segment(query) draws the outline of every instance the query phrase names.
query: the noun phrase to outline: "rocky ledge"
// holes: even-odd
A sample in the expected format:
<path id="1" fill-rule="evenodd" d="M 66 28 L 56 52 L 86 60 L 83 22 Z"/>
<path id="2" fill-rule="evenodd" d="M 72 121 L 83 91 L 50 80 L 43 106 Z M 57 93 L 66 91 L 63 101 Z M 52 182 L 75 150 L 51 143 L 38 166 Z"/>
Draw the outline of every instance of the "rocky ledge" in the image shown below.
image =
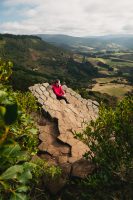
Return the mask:
<path id="1" fill-rule="evenodd" d="M 42 157 L 48 160 L 52 159 L 56 163 L 57 163 L 61 166 L 68 166 L 67 169 L 71 175 L 81 177 L 82 178 L 91 173 L 93 166 L 91 169 L 89 162 L 83 159 L 83 154 L 88 151 L 89 151 L 89 147 L 85 144 L 74 137 L 74 132 L 82 132 L 83 130 L 91 120 L 95 120 L 98 116 L 98 108 L 99 104 L 95 101 L 83 99 L 80 95 L 65 85 L 63 85 L 63 88 L 66 93 L 66 97 L 71 104 L 66 104 L 65 100 L 57 100 L 55 95 L 51 87 L 47 82 L 42 84 L 36 84 L 29 88 L 32 93 L 37 99 L 41 106 L 45 114 L 46 114 L 52 119 L 52 121 L 45 118 L 45 123 L 38 126 L 40 134 L 39 133 L 39 138 L 41 142 L 39 148 L 42 153 Z"/>

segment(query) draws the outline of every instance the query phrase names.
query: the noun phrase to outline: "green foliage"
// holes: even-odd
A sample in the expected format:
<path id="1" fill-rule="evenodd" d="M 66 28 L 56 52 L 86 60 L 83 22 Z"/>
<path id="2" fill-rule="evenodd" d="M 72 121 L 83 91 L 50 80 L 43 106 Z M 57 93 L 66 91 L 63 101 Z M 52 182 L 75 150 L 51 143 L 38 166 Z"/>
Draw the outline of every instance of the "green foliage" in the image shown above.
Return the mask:
<path id="1" fill-rule="evenodd" d="M 15 100 L 16 100 L 19 107 L 22 111 L 28 113 L 32 112 L 36 112 L 38 108 L 36 99 L 35 98 L 32 94 L 31 92 L 23 92 L 23 93 L 18 91 L 13 93 Z"/>
<path id="2" fill-rule="evenodd" d="M 4 90 L 0 90 L 0 131 L 1 129 L 0 134 L 0 144 L 2 145 L 6 139 L 8 134 L 9 126 L 12 123 L 17 119 L 17 105 L 13 98 L 12 97 L 8 97 L 7 91 L 6 93 Z"/>
<path id="3" fill-rule="evenodd" d="M 36 200 L 40 199 L 45 200 L 52 200 L 53 198 L 54 197 L 50 198 L 49 195 L 49 193 L 45 190 L 44 185 L 48 185 L 46 184 L 49 183 L 49 179 L 51 182 L 52 180 L 55 181 L 59 178 L 62 173 L 61 168 L 57 166 L 54 166 L 45 161 L 38 157 L 33 157 L 35 158 L 31 161 L 35 164 L 36 164 L 36 168 L 34 168 L 33 172 L 33 176 L 32 183 L 30 185 L 31 188 L 30 193 L 29 195 L 31 199 L 35 199 Z"/>
<path id="4" fill-rule="evenodd" d="M 32 170 L 36 167 L 33 163 L 27 162 L 23 162 L 23 165 L 22 163 L 20 164 L 14 165 L 10 167 L 6 170 L 0 175 L 0 191 L 2 195 L 3 193 L 3 197 L 5 197 L 7 192 L 8 197 L 11 199 L 16 199 L 15 197 L 22 199 L 19 197 L 26 197 L 24 198 L 28 199 L 26 193 L 29 189 L 30 189 L 28 185 L 30 180 L 32 179 Z"/>
<path id="5" fill-rule="evenodd" d="M 37 129 L 36 128 L 35 123 L 31 117 L 25 113 L 19 113 L 18 115 L 18 119 L 10 128 L 10 133 L 14 135 L 16 141 L 20 143 L 23 150 L 27 150 L 29 153 L 33 155 L 37 153 L 38 137 L 37 133 L 38 133 Z"/>
<path id="6" fill-rule="evenodd" d="M 34 167 L 34 164 L 27 162 L 30 158 L 27 150 L 26 152 L 22 150 L 19 143 L 17 143 L 15 132 L 13 130 L 17 127 L 13 125 L 15 121 L 15 124 L 21 121 L 22 121 L 22 115 L 24 115 L 24 113 L 20 109 L 20 107 L 18 111 L 18 105 L 16 100 L 12 91 L 8 91 L 6 87 L 1 85 L 0 96 L 0 151 L 1 152 L 0 159 L 0 193 L 2 198 L 5 199 L 5 198 L 14 200 L 15 199 L 27 199 L 26 194 L 26 193 L 29 189 L 27 185 L 32 177 L 31 173 Z M 11 70 L 12 64 L 9 62 L 5 62 L 1 60 L 1 75 L 0 80 L 4 82 L 7 81 L 12 72 Z M 35 135 L 35 131 L 32 126 L 27 128 L 31 129 L 31 133 Z M 27 138 L 29 138 L 29 133 L 27 133 Z M 25 118 L 25 121 L 23 116 L 23 121 L 27 122 Z M 11 131 L 12 128 L 12 132 Z"/>
<path id="7" fill-rule="evenodd" d="M 25 150 L 26 150 L 31 154 L 33 155 L 37 153 L 38 139 L 38 132 L 36 128 L 34 120 L 33 120 L 29 114 L 31 112 L 36 112 L 38 109 L 37 103 L 34 96 L 29 92 L 27 92 L 23 93 L 18 91 L 19 92 L 12 93 L 12 94 L 16 101 L 19 109 L 17 121 L 11 126 L 10 131 L 10 132 L 14 134 L 16 141 L 20 143 L 22 148 Z"/>
<path id="8" fill-rule="evenodd" d="M 32 177 L 31 171 L 34 166 L 28 162 L 30 158 L 28 154 L 28 152 L 23 151 L 20 146 L 16 139 L 15 135 L 13 131 L 11 133 L 9 125 L 13 123 L 16 119 L 17 122 L 17 118 L 18 108 L 16 103 L 12 104 L 11 97 L 5 92 L 2 93 L 4 94 L 0 96 L 0 101 L 2 106 L 0 106 L 0 131 L 1 129 L 0 136 L 0 153 L 1 151 L 0 160 L 0 193 L 4 200 L 6 198 L 5 197 L 9 199 L 27 199 L 25 194 L 26 190 L 20 190 L 21 187 L 26 188 L 29 181 Z M 5 103 L 4 101 L 5 98 Z"/>
<path id="9" fill-rule="evenodd" d="M 45 174 L 49 177 L 55 177 L 61 173 L 60 169 L 52 166 L 50 166 L 46 163 L 41 160 L 42 164 L 35 162 L 31 161 L 32 156 L 36 154 L 38 150 L 38 131 L 33 120 L 29 114 L 32 112 L 36 112 L 38 109 L 35 99 L 29 92 L 24 93 L 18 92 L 14 92 L 8 85 L 2 84 L 0 86 L 0 153 L 0 196 L 1 200 L 7 199 L 12 200 L 26 200 L 30 199 L 30 195 L 27 194 L 32 190 L 31 186 L 35 188 L 37 181 L 39 181 L 41 176 Z M 8 80 L 10 73 L 12 72 L 8 73 L 8 69 L 5 64 L 5 71 L 1 77 L 1 84 Z M 1 63 L 6 63 L 2 61 Z"/>
<path id="10" fill-rule="evenodd" d="M 0 160 L 0 193 L 4 200 L 5 198 L 12 199 L 27 199 L 26 194 L 26 193 L 29 189 L 27 185 L 29 184 L 29 180 L 33 178 L 31 173 L 34 167 L 34 164 L 27 162 L 30 158 L 29 151 L 26 151 L 30 149 L 30 152 L 33 152 L 33 148 L 35 148 L 34 142 L 35 143 L 37 146 L 36 138 L 33 138 L 33 133 L 36 134 L 37 130 L 30 126 L 28 122 L 27 123 L 29 127 L 27 129 L 29 128 L 28 132 L 25 131 L 23 126 L 23 135 L 25 133 L 24 139 L 20 142 L 19 140 L 19 144 L 17 141 L 19 133 L 15 132 L 15 128 L 20 130 L 20 127 L 15 125 L 22 120 L 22 115 L 20 118 L 19 114 L 17 119 L 18 108 L 17 103 L 12 104 L 12 100 L 11 102 L 12 97 L 9 97 L 7 93 L 3 91 L 3 95 L 1 95 L 0 101 L 2 104 L 2 106 L 0 106 L 0 139 L 0 153 L 1 151 Z M 31 144 L 28 144 L 28 141 L 33 142 L 33 146 L 31 148 Z M 23 121 L 27 122 L 26 121 L 26 120 L 23 115 Z M 24 140 L 27 142 L 24 148 Z M 4 103 L 5 95 L 6 96 L 6 100 Z M 15 124 L 11 124 L 15 121 L 16 120 Z M 26 123 L 25 125 L 25 130 L 26 128 Z M 31 137 L 33 139 L 30 141 Z M 10 102 L 11 104 L 8 103 Z M 31 132 L 30 134 L 28 133 Z"/>
<path id="11" fill-rule="evenodd" d="M 37 135 L 38 132 L 35 126 L 35 123 L 31 117 L 28 113 L 37 111 L 38 107 L 36 103 L 35 98 L 28 92 L 24 93 L 18 92 L 14 92 L 3 87 L 0 92 L 0 103 L 1 101 L 0 110 L 0 124 L 2 127 L 2 124 L 6 126 L 12 124 L 9 129 L 9 133 L 11 138 L 15 139 L 16 142 L 20 142 L 18 143 L 21 144 L 21 149 L 29 151 L 27 152 L 33 155 L 33 154 L 37 153 L 38 136 Z M 2 139 L 3 140 L 4 136 Z"/>
<path id="12" fill-rule="evenodd" d="M 8 61 L 3 61 L 0 57 L 0 82 L 3 81 L 7 81 L 10 76 L 12 73 L 12 69 L 13 65 L 12 62 Z"/>
<path id="13" fill-rule="evenodd" d="M 46 175 L 48 177 L 46 178 L 51 178 L 53 179 L 58 178 L 61 174 L 62 172 L 60 167 L 56 167 L 53 165 L 49 165 L 49 163 L 44 160 L 40 159 L 42 158 L 36 157 L 35 158 L 32 162 L 37 165 L 36 166 L 36 167 L 34 171 L 34 176 L 37 177 L 42 177 L 42 175 Z"/>
<path id="14" fill-rule="evenodd" d="M 87 159 L 91 159 L 97 167 L 97 173 L 89 177 L 86 184 L 95 186 L 107 183 L 109 184 L 114 177 L 122 181 L 124 180 L 127 181 L 127 177 L 128 172 L 133 168 L 133 111 L 133 97 L 127 97 L 120 102 L 114 110 L 111 108 L 105 108 L 103 105 L 100 109 L 99 114 L 99 118 L 94 122 L 93 120 L 91 123 L 86 129 L 83 134 L 77 134 L 90 148 L 90 152 L 86 153 L 85 156 Z M 131 177 L 128 181 L 133 181 Z"/>

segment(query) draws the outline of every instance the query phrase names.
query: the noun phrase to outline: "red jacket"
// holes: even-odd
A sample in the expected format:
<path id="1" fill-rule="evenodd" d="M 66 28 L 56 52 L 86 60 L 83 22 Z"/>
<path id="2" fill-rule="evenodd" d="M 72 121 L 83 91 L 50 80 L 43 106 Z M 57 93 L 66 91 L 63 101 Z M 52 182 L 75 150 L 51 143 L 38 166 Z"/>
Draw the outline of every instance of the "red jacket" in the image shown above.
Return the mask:
<path id="1" fill-rule="evenodd" d="M 62 88 L 62 86 L 56 86 L 56 84 L 54 84 L 53 83 L 52 88 L 54 92 L 57 96 L 63 96 L 65 93 Z"/>

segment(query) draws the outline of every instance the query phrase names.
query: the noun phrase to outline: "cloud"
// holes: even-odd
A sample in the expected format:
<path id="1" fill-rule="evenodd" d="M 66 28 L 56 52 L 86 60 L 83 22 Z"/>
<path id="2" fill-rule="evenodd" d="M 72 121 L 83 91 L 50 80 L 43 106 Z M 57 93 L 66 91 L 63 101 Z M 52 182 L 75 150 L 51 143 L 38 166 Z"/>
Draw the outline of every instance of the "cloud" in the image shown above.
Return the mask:
<path id="1" fill-rule="evenodd" d="M 65 0 L 6 0 L 1 2 L 5 9 L 2 13 L 2 21 L 0 24 L 0 29 L 3 32 L 7 32 L 19 34 L 26 34 L 49 33 L 56 33 L 73 35 L 78 36 L 101 35 L 107 34 L 128 33 L 133 33 L 132 25 L 133 11 L 133 4 L 132 0 L 99 0 Z M 11 20 L 6 18 L 7 12 L 9 17 L 14 16 Z"/>
<path id="2" fill-rule="evenodd" d="M 123 26 L 123 30 L 127 33 L 128 33 L 132 34 L 133 32 L 133 24 L 130 24 Z"/>

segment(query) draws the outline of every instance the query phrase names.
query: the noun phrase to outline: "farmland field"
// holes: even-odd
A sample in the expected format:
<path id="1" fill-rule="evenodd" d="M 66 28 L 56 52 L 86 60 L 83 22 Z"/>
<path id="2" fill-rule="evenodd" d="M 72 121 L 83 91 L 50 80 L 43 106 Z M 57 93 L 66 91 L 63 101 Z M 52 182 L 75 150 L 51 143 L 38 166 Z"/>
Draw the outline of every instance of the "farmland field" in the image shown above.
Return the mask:
<path id="1" fill-rule="evenodd" d="M 132 86 L 128 86 L 123 84 L 114 84 L 110 83 L 102 85 L 101 86 L 98 82 L 98 84 L 94 84 L 96 85 L 92 88 L 92 91 L 97 91 L 102 93 L 106 93 L 112 96 L 115 96 L 119 98 L 123 97 L 126 93 L 132 91 L 133 87 Z"/>

